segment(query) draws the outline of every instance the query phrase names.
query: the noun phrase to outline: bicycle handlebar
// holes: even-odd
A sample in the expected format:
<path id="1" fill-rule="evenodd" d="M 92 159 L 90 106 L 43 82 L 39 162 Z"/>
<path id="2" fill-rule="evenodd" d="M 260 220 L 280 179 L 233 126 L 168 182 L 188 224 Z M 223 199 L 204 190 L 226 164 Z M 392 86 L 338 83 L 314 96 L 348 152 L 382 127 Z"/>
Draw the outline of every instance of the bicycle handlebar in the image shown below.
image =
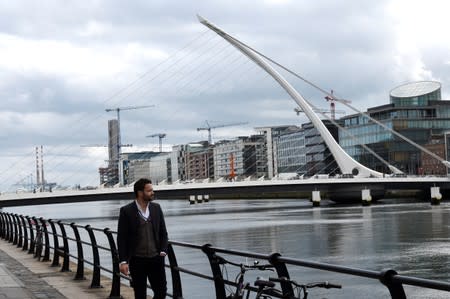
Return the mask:
<path id="1" fill-rule="evenodd" d="M 273 282 L 277 282 L 282 283 L 280 282 L 285 282 L 289 283 L 298 287 L 303 287 L 310 288 L 319 287 L 328 289 L 333 288 L 342 288 L 342 285 L 334 284 L 327 281 L 311 283 L 303 285 L 298 284 L 297 282 L 289 279 L 285 277 L 273 278 L 275 277 L 271 277 L 270 276 L 269 281 Z"/>
<path id="2" fill-rule="evenodd" d="M 309 288 L 319 287 L 328 289 L 333 288 L 337 288 L 341 289 L 342 287 L 342 285 L 334 284 L 330 283 L 327 281 L 323 282 L 320 282 L 307 284 L 306 287 Z"/>
<path id="3" fill-rule="evenodd" d="M 270 264 L 258 265 L 259 264 L 251 265 L 240 264 L 227 260 L 221 256 L 217 255 L 216 256 L 219 264 L 229 264 L 238 267 L 242 267 L 246 269 L 255 269 L 264 271 L 267 270 L 273 271 L 274 266 Z"/>

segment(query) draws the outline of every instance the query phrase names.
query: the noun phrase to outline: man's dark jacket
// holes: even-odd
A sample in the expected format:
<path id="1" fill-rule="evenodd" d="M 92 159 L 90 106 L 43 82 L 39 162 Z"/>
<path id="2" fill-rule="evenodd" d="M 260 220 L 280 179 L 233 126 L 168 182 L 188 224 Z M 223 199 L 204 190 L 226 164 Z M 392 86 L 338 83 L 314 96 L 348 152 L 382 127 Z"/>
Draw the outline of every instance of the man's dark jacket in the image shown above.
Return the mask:
<path id="1" fill-rule="evenodd" d="M 136 202 L 134 201 L 122 207 L 121 206 L 118 227 L 118 231 L 117 240 L 120 262 L 124 261 L 129 262 L 130 258 L 133 256 L 136 249 L 137 241 L 137 230 L 139 223 L 139 217 L 140 217 Z M 164 218 L 162 210 L 159 204 L 150 202 L 148 207 L 150 212 L 151 221 L 153 228 L 155 239 L 155 244 L 158 252 L 167 252 L 168 244 L 168 237 Z"/>

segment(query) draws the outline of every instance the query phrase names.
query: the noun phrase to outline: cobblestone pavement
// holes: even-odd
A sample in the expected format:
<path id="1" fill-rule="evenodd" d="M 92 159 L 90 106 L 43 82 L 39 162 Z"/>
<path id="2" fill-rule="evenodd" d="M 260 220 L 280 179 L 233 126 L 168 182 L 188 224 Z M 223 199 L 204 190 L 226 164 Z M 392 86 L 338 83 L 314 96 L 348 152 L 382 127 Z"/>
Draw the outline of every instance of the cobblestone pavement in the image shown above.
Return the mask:
<path id="1" fill-rule="evenodd" d="M 7 254 L 7 253 L 0 249 L 0 299 L 23 299 L 36 298 L 40 299 L 61 298 L 67 298 L 58 291 L 47 283 L 37 275 L 32 272 Z"/>

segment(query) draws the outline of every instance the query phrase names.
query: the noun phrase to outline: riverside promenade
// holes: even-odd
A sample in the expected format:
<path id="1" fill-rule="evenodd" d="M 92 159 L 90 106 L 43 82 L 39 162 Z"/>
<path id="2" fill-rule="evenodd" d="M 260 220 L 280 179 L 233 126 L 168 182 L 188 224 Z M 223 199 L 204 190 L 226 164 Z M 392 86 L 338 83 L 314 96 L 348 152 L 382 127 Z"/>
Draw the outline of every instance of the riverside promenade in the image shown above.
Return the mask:
<path id="1" fill-rule="evenodd" d="M 104 277 L 102 281 L 103 288 L 90 288 L 90 272 L 86 270 L 86 280 L 78 281 L 74 280 L 74 272 L 61 272 L 59 267 L 51 267 L 51 262 L 41 262 L 31 255 L 14 245 L 3 240 L 0 243 L 0 299 L 28 299 L 79 298 L 108 298 L 110 290 L 110 280 Z M 133 298 L 132 289 L 125 285 L 122 285 L 121 294 L 124 298 Z"/>

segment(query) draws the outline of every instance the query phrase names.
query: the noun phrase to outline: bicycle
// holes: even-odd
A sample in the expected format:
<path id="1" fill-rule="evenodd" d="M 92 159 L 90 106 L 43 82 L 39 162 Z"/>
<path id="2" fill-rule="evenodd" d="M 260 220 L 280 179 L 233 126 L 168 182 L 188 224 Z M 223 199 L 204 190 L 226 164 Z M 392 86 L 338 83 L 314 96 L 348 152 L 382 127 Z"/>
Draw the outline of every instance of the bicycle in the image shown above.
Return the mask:
<path id="1" fill-rule="evenodd" d="M 342 288 L 342 286 L 337 284 L 330 283 L 327 281 L 321 282 L 317 282 L 305 284 L 300 284 L 293 280 L 291 280 L 285 277 L 278 278 L 271 278 L 267 281 L 268 280 L 257 279 L 254 284 L 258 287 L 258 291 L 255 299 L 270 299 L 274 296 L 278 298 L 295 299 L 308 299 L 308 289 L 317 287 L 329 289 L 332 288 Z M 288 283 L 292 285 L 294 292 L 292 295 L 285 296 L 281 291 L 275 288 L 275 282 L 282 283 Z"/>
<path id="2" fill-rule="evenodd" d="M 216 255 L 219 264 L 223 265 L 222 274 L 224 270 L 226 271 L 227 281 L 228 279 L 228 273 L 226 270 L 225 264 L 229 264 L 240 268 L 240 270 L 235 279 L 236 290 L 226 297 L 226 299 L 244 299 L 245 290 L 247 290 L 246 296 L 245 298 L 248 299 L 250 294 L 250 288 L 249 290 L 250 283 L 244 281 L 245 273 L 250 270 L 269 271 L 274 271 L 274 266 L 270 264 L 260 265 L 258 261 L 255 261 L 253 265 L 249 265 L 241 263 L 235 263 L 228 260 L 220 256 Z"/>
<path id="3" fill-rule="evenodd" d="M 35 243 L 35 252 L 34 257 L 37 257 L 39 262 L 41 260 L 43 248 L 43 228 L 40 224 L 37 229 L 36 232 L 36 236 L 34 241 Z"/>

